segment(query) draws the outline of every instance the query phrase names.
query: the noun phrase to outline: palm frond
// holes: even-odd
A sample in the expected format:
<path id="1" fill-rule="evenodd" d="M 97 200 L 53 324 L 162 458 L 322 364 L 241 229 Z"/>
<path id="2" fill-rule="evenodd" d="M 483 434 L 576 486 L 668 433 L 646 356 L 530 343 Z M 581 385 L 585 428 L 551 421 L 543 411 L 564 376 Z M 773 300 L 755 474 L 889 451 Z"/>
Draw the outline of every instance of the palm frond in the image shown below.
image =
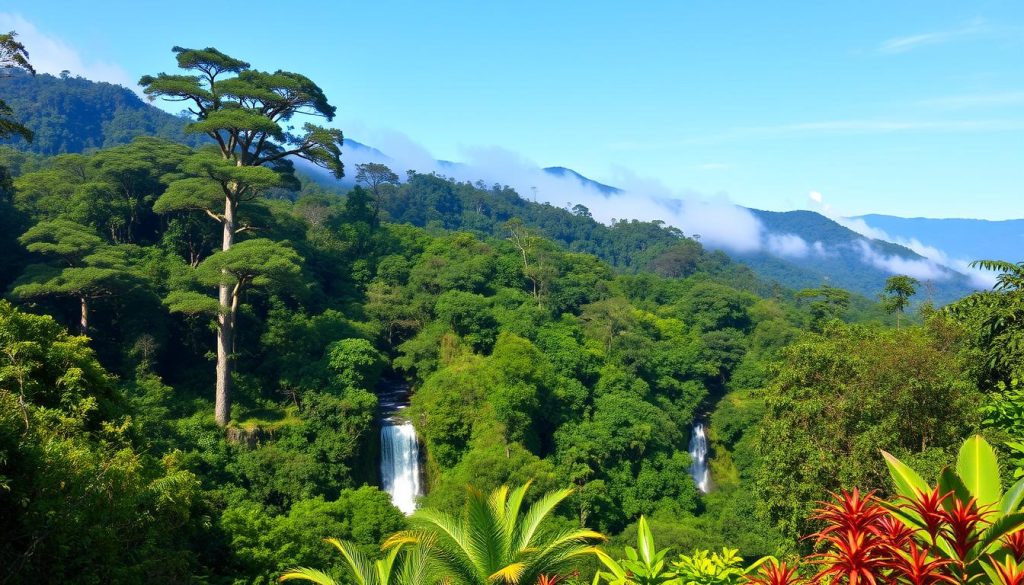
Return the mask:
<path id="1" fill-rule="evenodd" d="M 493 582 L 499 582 L 506 583 L 510 585 L 514 585 L 518 584 L 526 568 L 526 564 L 522 562 L 514 562 L 502 568 L 488 576 L 488 581 Z"/>
<path id="2" fill-rule="evenodd" d="M 459 575 L 465 583 L 480 580 L 478 569 L 467 553 L 466 532 L 461 521 L 450 515 L 428 509 L 420 509 L 412 516 L 412 520 L 420 527 L 416 530 L 397 534 L 385 542 L 385 546 L 399 539 L 414 539 L 443 570 L 450 575 Z"/>
<path id="3" fill-rule="evenodd" d="M 430 567 L 427 556 L 423 547 L 406 547 L 399 572 L 397 575 L 397 585 L 421 585 L 426 583 L 436 581 L 430 579 Z"/>
<path id="4" fill-rule="evenodd" d="M 503 553 L 505 549 L 502 545 L 503 529 L 501 515 L 504 511 L 504 498 L 508 488 L 498 489 L 486 500 L 482 495 L 471 495 L 466 504 L 466 516 L 464 527 L 467 533 L 467 551 L 474 565 L 476 565 L 480 574 L 489 575 L 497 568 L 503 565 Z"/>
<path id="5" fill-rule="evenodd" d="M 355 547 L 352 543 L 332 538 L 328 538 L 324 541 L 338 549 L 345 559 L 351 572 L 359 585 L 382 585 L 382 583 L 376 579 L 377 575 L 374 564 L 369 558 Z"/>
<path id="6" fill-rule="evenodd" d="M 531 506 L 524 517 L 518 528 L 518 532 L 515 542 L 515 550 L 521 550 L 529 547 L 538 530 L 543 522 L 553 510 L 573 492 L 570 488 L 547 493 Z"/>
<path id="7" fill-rule="evenodd" d="M 333 578 L 319 570 L 308 568 L 294 568 L 283 574 L 278 580 L 282 582 L 284 581 L 300 579 L 312 582 L 318 585 L 339 585 Z"/>

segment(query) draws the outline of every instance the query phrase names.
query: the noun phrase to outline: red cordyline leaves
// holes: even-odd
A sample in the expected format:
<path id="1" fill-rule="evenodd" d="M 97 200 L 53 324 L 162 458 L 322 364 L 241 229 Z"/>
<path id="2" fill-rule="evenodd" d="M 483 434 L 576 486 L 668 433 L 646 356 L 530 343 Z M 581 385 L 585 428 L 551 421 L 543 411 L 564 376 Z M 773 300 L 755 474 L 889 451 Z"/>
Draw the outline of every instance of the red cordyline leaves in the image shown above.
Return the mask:
<path id="1" fill-rule="evenodd" d="M 749 585 L 804 585 L 809 582 L 797 574 L 797 566 L 787 567 L 786 562 L 778 563 L 773 562 L 762 566 L 760 570 L 756 576 L 748 576 L 747 579 Z"/>
<path id="2" fill-rule="evenodd" d="M 1020 530 L 1001 537 L 1001 541 L 1006 548 L 1010 550 L 1017 562 L 1021 562 L 1024 561 L 1024 530 Z"/>
<path id="3" fill-rule="evenodd" d="M 979 525 L 988 523 L 983 519 L 983 512 L 978 508 L 976 499 L 972 497 L 969 501 L 965 503 L 958 499 L 954 499 L 953 508 L 946 515 L 947 526 L 944 536 L 961 560 L 966 559 L 970 551 L 980 540 L 981 529 Z"/>
<path id="4" fill-rule="evenodd" d="M 561 581 L 562 577 L 558 575 L 551 576 L 544 574 L 539 574 L 537 585 L 555 585 Z"/>
<path id="5" fill-rule="evenodd" d="M 990 556 L 990 560 L 995 571 L 1000 581 L 1000 585 L 1024 585 L 1024 573 L 1013 559 L 1007 559 L 1005 564 L 1001 564 L 995 559 Z"/>
<path id="6" fill-rule="evenodd" d="M 941 495 L 937 486 L 928 492 L 916 490 L 916 498 L 900 497 L 906 502 L 903 507 L 916 513 L 924 524 L 932 545 L 936 544 L 944 526 L 949 521 L 944 505 L 945 501 L 952 496 L 952 491 Z"/>
<path id="7" fill-rule="evenodd" d="M 886 515 L 879 518 L 875 527 L 876 532 L 887 547 L 898 549 L 903 549 L 906 545 L 913 537 L 914 531 L 900 520 L 890 515 Z"/>
<path id="8" fill-rule="evenodd" d="M 928 536 L 924 542 L 915 540 L 915 531 L 883 507 L 873 492 L 863 495 L 857 490 L 832 495 L 832 502 L 821 502 L 813 517 L 826 525 L 811 537 L 826 550 L 811 557 L 809 561 L 822 567 L 813 578 L 814 583 L 842 583 L 850 585 L 873 585 L 885 583 L 906 583 L 910 585 L 960 584 L 965 578 L 965 563 L 979 539 L 986 522 L 974 499 L 964 502 L 949 493 L 944 494 L 935 488 L 928 491 L 918 491 L 915 498 L 904 498 L 900 508 L 922 523 L 921 537 Z M 1014 553 L 1024 555 L 1024 536 L 1011 535 L 1003 541 Z M 937 548 L 941 539 L 956 554 L 950 559 Z"/>
<path id="9" fill-rule="evenodd" d="M 833 533 L 844 530 L 858 533 L 871 531 L 878 519 L 886 515 L 886 510 L 880 506 L 874 496 L 874 491 L 862 496 L 856 487 L 852 493 L 844 491 L 839 494 L 831 493 L 833 502 L 819 502 L 820 508 L 816 509 L 812 518 L 825 521 L 827 526 L 814 535 L 820 539 L 824 538 Z"/>
<path id="10" fill-rule="evenodd" d="M 862 497 L 858 489 L 854 489 L 852 493 L 844 491 L 839 495 L 833 493 L 833 502 L 820 502 L 821 506 L 812 518 L 825 521 L 827 526 L 813 535 L 819 544 L 827 544 L 828 551 L 814 556 L 811 562 L 824 566 L 814 577 L 815 582 L 825 579 L 844 579 L 851 585 L 865 583 L 875 585 L 890 559 L 884 539 L 879 536 L 879 520 L 888 514 L 878 503 L 872 491 Z"/>
<path id="11" fill-rule="evenodd" d="M 949 575 L 945 574 L 940 570 L 945 566 L 955 564 L 951 559 L 932 559 L 926 550 L 918 548 L 917 544 L 912 540 L 907 543 L 907 548 L 902 550 L 894 547 L 887 547 L 892 556 L 891 560 L 887 562 L 886 566 L 892 569 L 898 576 L 911 585 L 934 585 L 940 583 L 951 583 L 955 584 L 959 581 Z"/>

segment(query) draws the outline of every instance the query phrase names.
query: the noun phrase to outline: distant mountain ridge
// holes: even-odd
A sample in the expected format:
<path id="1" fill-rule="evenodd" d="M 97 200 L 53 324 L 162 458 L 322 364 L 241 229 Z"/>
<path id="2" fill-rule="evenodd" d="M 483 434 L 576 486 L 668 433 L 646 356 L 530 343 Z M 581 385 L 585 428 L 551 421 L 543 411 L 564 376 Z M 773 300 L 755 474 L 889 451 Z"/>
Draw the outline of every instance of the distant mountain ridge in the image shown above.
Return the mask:
<path id="1" fill-rule="evenodd" d="M 905 218 L 886 215 L 870 214 L 857 217 L 873 228 L 880 229 L 891 237 L 906 240 L 916 240 L 923 244 L 943 251 L 953 259 L 968 261 L 987 259 L 998 259 L 1016 262 L 1024 260 L 1024 219 L 992 220 L 949 218 Z"/>
<path id="2" fill-rule="evenodd" d="M 18 117 L 37 135 L 33 143 L 11 142 L 8 146 L 45 155 L 75 152 L 127 143 L 139 135 L 156 135 L 195 146 L 205 139 L 183 132 L 188 120 L 167 113 L 145 102 L 129 89 L 117 85 L 78 78 L 16 74 L 0 82 L 0 97 L 13 107 Z M 817 213 L 809 211 L 774 212 L 750 209 L 771 237 L 789 238 L 789 243 L 802 242 L 805 247 L 783 253 L 768 251 L 729 254 L 749 265 L 760 275 L 793 288 L 813 287 L 828 283 L 868 296 L 876 296 L 895 267 L 928 269 L 933 277 L 932 293 L 938 302 L 950 301 L 972 290 L 964 275 L 934 264 L 907 247 L 861 235 Z M 955 233 L 976 238 L 979 220 L 923 220 L 874 215 L 863 217 L 866 222 L 898 237 L 915 238 L 958 254 L 1006 257 L 1017 242 L 1024 244 L 1024 220 L 1005 224 L 1006 248 L 968 246 L 948 234 Z M 385 152 L 347 137 L 344 149 L 347 171 L 341 185 L 354 185 L 354 164 L 363 161 L 394 162 Z M 620 188 L 595 181 L 567 167 L 553 166 L 542 169 L 550 177 L 575 181 L 608 198 L 624 192 Z M 448 161 L 434 161 L 439 169 L 466 169 L 466 164 Z M 298 163 L 301 169 L 316 176 L 320 169 Z M 333 185 L 340 184 L 321 175 L 320 180 Z M 947 227 L 965 225 L 960 233 Z M 407 169 L 394 168 L 399 174 Z"/>
<path id="3" fill-rule="evenodd" d="M 622 189 L 601 183 L 584 176 L 577 172 L 568 168 L 557 166 L 545 167 L 543 170 L 550 175 L 562 178 L 573 178 L 605 195 L 612 195 L 622 193 Z"/>
<path id="4" fill-rule="evenodd" d="M 886 279 L 894 273 L 912 273 L 921 280 L 929 282 L 925 295 L 930 295 L 935 302 L 944 303 L 960 297 L 972 290 L 971 282 L 966 276 L 952 269 L 935 263 L 907 247 L 884 240 L 868 238 L 816 212 L 804 210 L 778 212 L 750 209 L 770 233 L 797 235 L 810 245 L 804 255 L 798 258 L 784 257 L 788 262 L 780 263 L 777 257 L 763 251 L 751 254 L 732 254 L 736 259 L 749 265 L 761 276 L 789 283 L 796 288 L 809 288 L 823 283 L 860 292 L 868 296 L 875 296 L 883 289 Z"/>

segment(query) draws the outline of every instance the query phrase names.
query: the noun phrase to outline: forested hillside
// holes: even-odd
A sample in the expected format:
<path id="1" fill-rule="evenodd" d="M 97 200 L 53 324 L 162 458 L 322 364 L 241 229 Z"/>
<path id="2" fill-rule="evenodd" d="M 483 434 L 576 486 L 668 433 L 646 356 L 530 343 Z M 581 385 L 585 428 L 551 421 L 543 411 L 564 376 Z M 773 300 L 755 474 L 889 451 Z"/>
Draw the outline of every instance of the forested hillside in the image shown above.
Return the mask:
<path id="1" fill-rule="evenodd" d="M 797 262 L 786 262 L 766 252 L 735 254 L 736 259 L 748 265 L 764 278 L 786 283 L 795 289 L 815 286 L 823 282 L 869 296 L 883 287 L 887 278 L 900 267 L 929 274 L 920 278 L 927 281 L 927 297 L 936 304 L 946 304 L 970 293 L 974 288 L 965 275 L 930 261 L 906 247 L 882 240 L 867 238 L 815 212 L 805 211 L 776 212 L 752 210 L 769 232 L 779 234 L 796 234 L 812 245 Z"/>
<path id="2" fill-rule="evenodd" d="M 133 141 L 80 153 L 56 154 L 90 134 L 68 122 L 35 154 L 6 150 L 0 161 L 9 174 L 0 191 L 0 461 L 0 583 L 272 583 L 291 567 L 319 567 L 340 581 L 378 561 L 375 582 L 432 583 L 587 583 L 595 576 L 610 583 L 667 583 L 701 564 L 686 555 L 669 566 L 651 560 L 651 539 L 698 560 L 726 546 L 751 559 L 767 554 L 791 561 L 820 548 L 802 537 L 823 527 L 815 502 L 855 486 L 885 499 L 906 485 L 889 481 L 881 449 L 930 480 L 954 460 L 964 439 L 982 431 L 1010 464 L 986 475 L 988 459 L 941 476 L 958 496 L 975 490 L 988 499 L 959 510 L 989 506 L 996 476 L 1013 477 L 1024 420 L 1019 380 L 1022 267 L 1000 263 L 1004 287 L 972 295 L 941 311 L 926 302 L 919 313 L 905 315 L 920 283 L 903 276 L 880 283 L 881 304 L 825 284 L 795 291 L 759 278 L 748 268 L 659 222 L 596 223 L 583 205 L 570 210 L 526 202 L 509 187 L 455 182 L 436 175 L 412 173 L 403 179 L 384 166 L 346 167 L 340 130 L 306 124 L 296 136 L 280 131 L 292 114 L 313 112 L 328 123 L 336 112 L 318 86 L 298 73 L 261 71 L 214 49 L 174 49 L 185 72 L 216 71 L 207 77 L 160 74 L 141 79 L 153 98 L 188 95 L 198 113 L 185 129 L 204 140 L 174 141 L 141 121 Z M 381 397 L 395 384 L 411 389 L 407 416 L 423 449 L 425 491 L 412 518 L 401 514 L 381 485 Z M 343 197 L 296 175 L 291 156 L 359 180 Z M 694 481 L 694 439 L 707 428 L 711 477 L 705 494 Z M 1019 482 L 998 525 L 1004 532 L 1021 526 Z M 11 99 L 12 111 L 30 122 L 47 114 Z M 639 538 L 642 558 L 612 559 Z M 1010 548 L 990 532 L 992 553 L 1006 559 Z M 697 582 L 737 583 L 743 571 L 736 573 Z M 321 539 L 338 538 L 344 558 Z"/>
<path id="3" fill-rule="evenodd" d="M 29 75 L 23 72 L 14 72 L 0 84 L 0 98 L 19 114 L 19 121 L 35 135 L 30 142 L 16 139 L 0 140 L 0 144 L 4 143 L 34 153 L 48 155 L 82 152 L 89 149 L 125 144 L 138 136 L 157 136 L 192 145 L 198 144 L 202 140 L 183 131 L 187 121 L 169 114 L 148 104 L 130 90 L 118 85 L 65 75 L 58 77 L 47 74 Z"/>
<path id="4" fill-rule="evenodd" d="M 145 102 L 129 89 L 107 83 L 97 83 L 79 77 L 17 74 L 0 85 L 0 98 L 25 113 L 21 122 L 36 135 L 33 141 L 12 140 L 0 141 L 21 152 L 47 154 L 80 153 L 90 149 L 128 144 L 135 136 L 157 136 L 193 146 L 201 143 L 204 137 L 183 131 L 188 120 L 168 114 Z M 795 289 L 812 288 L 826 283 L 874 299 L 894 270 L 890 266 L 929 262 L 904 246 L 866 238 L 817 213 L 806 211 L 770 212 L 751 209 L 769 235 L 801 238 L 808 248 L 797 254 L 780 255 L 777 251 L 766 250 L 750 253 L 728 252 L 762 280 Z M 498 217 L 520 216 L 527 225 L 540 229 L 544 235 L 597 255 L 617 266 L 636 270 L 631 258 L 616 258 L 606 255 L 601 242 L 588 242 L 598 228 L 580 225 L 584 222 L 565 219 L 563 210 L 555 207 L 537 208 L 499 193 L 506 185 L 483 185 L 477 180 L 474 185 L 479 193 L 472 195 L 464 184 L 447 187 L 461 199 L 462 210 L 473 210 L 477 200 L 486 200 Z M 971 292 L 972 286 L 964 275 L 938 265 L 925 267 L 928 299 L 943 305 Z M 356 184 L 355 172 L 339 179 L 313 165 L 300 165 L 299 175 L 322 186 L 327 192 L 343 194 Z M 615 195 L 623 190 L 591 180 L 565 167 L 547 167 L 544 172 L 567 180 L 566 187 L 578 182 L 600 196 Z M 346 145 L 347 153 L 369 163 L 399 164 L 377 149 L 348 139 Z M 436 207 L 430 213 L 449 216 L 445 227 L 463 229 L 463 221 L 454 217 L 462 212 L 445 208 L 446 202 L 435 195 L 415 205 Z M 672 230 L 654 230 L 644 235 L 656 249 L 673 238 Z M 405 209 L 388 209 L 404 220 L 426 226 L 425 208 L 417 217 Z M 465 165 L 443 161 L 436 162 L 442 172 L 468 171 Z M 943 240 L 941 248 L 959 249 L 959 244 Z M 8 166 L 19 167 L 19 162 L 7 154 Z M 470 216 L 464 227 L 479 229 Z M 494 225 L 488 225 L 489 233 L 494 233 Z M 436 192 L 437 186 L 424 186 Z M 579 212 L 587 214 L 585 206 Z"/>

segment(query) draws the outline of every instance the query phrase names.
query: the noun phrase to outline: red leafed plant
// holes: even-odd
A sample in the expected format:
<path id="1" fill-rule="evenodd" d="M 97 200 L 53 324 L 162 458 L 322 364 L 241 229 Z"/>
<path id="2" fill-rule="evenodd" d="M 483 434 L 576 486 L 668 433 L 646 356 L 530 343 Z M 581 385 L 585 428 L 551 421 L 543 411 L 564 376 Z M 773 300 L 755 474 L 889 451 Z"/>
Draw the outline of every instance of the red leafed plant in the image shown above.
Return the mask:
<path id="1" fill-rule="evenodd" d="M 885 542 L 879 535 L 879 520 L 887 515 L 887 511 L 878 504 L 873 492 L 863 496 L 855 488 L 852 493 L 844 491 L 840 495 L 834 494 L 832 502 L 822 502 L 812 518 L 825 521 L 825 527 L 813 535 L 817 540 L 817 545 L 826 545 L 826 551 L 812 557 L 811 562 L 823 566 L 814 578 L 815 582 L 825 579 L 844 579 L 851 585 L 862 583 L 874 584 L 880 579 L 890 560 L 890 554 Z"/>
<path id="2" fill-rule="evenodd" d="M 914 540 L 909 540 L 905 549 L 888 546 L 888 550 L 892 559 L 885 564 L 892 570 L 894 577 L 902 577 L 902 580 L 894 582 L 905 582 L 911 585 L 935 585 L 941 583 L 950 583 L 955 584 L 959 581 L 942 570 L 945 566 L 956 564 L 951 559 L 932 558 L 927 550 L 918 547 Z"/>
<path id="3" fill-rule="evenodd" d="M 903 549 L 912 538 L 914 534 L 913 530 L 900 520 L 890 515 L 886 515 L 879 518 L 875 527 L 876 532 L 886 546 L 890 548 Z"/>
<path id="4" fill-rule="evenodd" d="M 562 579 L 562 577 L 558 575 L 554 575 L 540 574 L 538 578 L 537 585 L 557 585 Z"/>
<path id="5" fill-rule="evenodd" d="M 1019 563 L 1024 562 L 1024 530 L 1019 530 L 1008 535 L 1002 536 L 1001 541 L 1006 548 L 1010 551 L 1014 558 Z"/>
<path id="6" fill-rule="evenodd" d="M 1005 563 L 1001 563 L 995 559 L 990 557 L 991 564 L 1000 582 L 999 585 L 1024 585 L 1024 573 L 1021 568 L 1014 559 L 1010 558 L 1005 561 Z"/>
<path id="7" fill-rule="evenodd" d="M 970 553 L 971 549 L 980 541 L 981 531 L 984 525 L 989 524 L 984 519 L 983 513 L 979 510 L 976 499 L 972 497 L 966 502 L 959 499 L 954 499 L 952 509 L 948 512 L 946 520 L 948 527 L 944 535 L 946 539 L 953 548 L 959 558 L 966 559 Z"/>
<path id="8" fill-rule="evenodd" d="M 928 491 L 915 490 L 915 497 L 899 497 L 903 508 L 917 515 L 920 519 L 925 531 L 929 535 L 931 545 L 936 545 L 948 519 L 945 504 L 952 494 L 948 492 L 944 494 L 940 493 L 938 486 Z"/>
<path id="9" fill-rule="evenodd" d="M 778 563 L 772 562 L 762 566 L 756 576 L 747 576 L 748 584 L 753 585 L 805 585 L 809 582 L 797 574 L 798 566 L 787 567 L 786 562 Z"/>
<path id="10" fill-rule="evenodd" d="M 839 585 L 926 585 L 963 584 L 1024 585 L 1024 479 L 1020 479 L 1007 491 L 1003 493 L 995 450 L 979 435 L 966 440 L 961 448 L 955 469 L 947 466 L 940 473 L 936 485 L 928 484 L 919 474 L 890 454 L 883 452 L 897 495 L 896 501 L 879 500 L 873 491 L 863 495 L 856 489 L 833 494 L 830 501 L 820 503 L 812 518 L 823 523 L 823 528 L 807 538 L 814 538 L 818 552 L 803 560 L 819 568 L 810 581 L 799 576 L 796 569 L 783 564 L 764 567 L 756 577 L 747 577 L 749 583 L 760 585 L 790 585 L 796 583 Z"/>

